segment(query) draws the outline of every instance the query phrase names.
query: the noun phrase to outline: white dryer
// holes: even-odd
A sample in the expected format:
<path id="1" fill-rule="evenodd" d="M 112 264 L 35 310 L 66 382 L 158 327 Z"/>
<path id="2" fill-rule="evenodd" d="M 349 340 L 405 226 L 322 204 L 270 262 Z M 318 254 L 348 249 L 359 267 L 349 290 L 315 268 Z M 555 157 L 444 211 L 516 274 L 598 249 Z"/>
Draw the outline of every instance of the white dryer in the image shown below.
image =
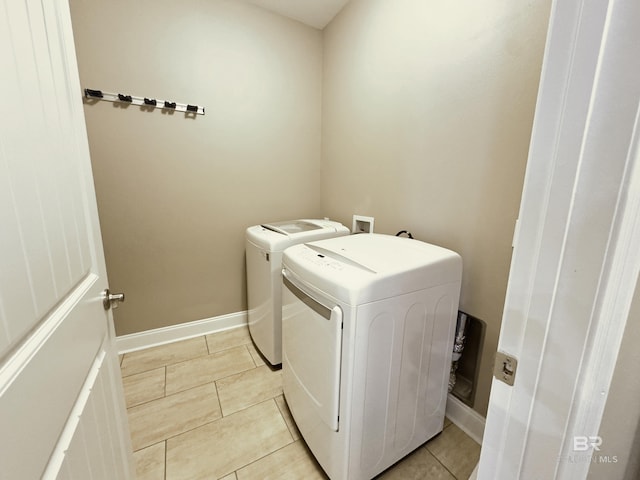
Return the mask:
<path id="1" fill-rule="evenodd" d="M 441 431 L 443 426 L 455 326 L 461 281 L 462 261 L 459 255 L 449 250 L 412 239 L 376 234 L 361 234 L 292 246 L 283 253 L 283 385 L 285 397 L 299 430 L 319 463 L 332 480 L 352 480 L 371 479 Z"/>
<path id="2" fill-rule="evenodd" d="M 245 244 L 246 250 L 248 321 L 251 336 L 256 346 L 267 360 L 273 365 L 281 364 L 281 286 L 282 252 L 288 247 L 299 243 L 339 236 L 349 235 L 349 229 L 338 222 L 328 220 L 308 219 L 302 219 L 252 226 L 247 229 Z"/>

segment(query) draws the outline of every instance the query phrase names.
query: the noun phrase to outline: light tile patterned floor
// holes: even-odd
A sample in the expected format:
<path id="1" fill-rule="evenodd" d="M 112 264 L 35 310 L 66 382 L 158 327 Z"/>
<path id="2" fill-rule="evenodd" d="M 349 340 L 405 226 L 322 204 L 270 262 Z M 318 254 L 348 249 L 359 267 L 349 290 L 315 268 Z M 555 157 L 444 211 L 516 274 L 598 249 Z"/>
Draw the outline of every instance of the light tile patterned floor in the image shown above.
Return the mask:
<path id="1" fill-rule="evenodd" d="M 125 354 L 122 358 L 121 366 L 138 480 L 174 480 L 221 479 L 225 480 L 282 479 L 328 479 L 302 440 L 291 417 L 282 394 L 281 371 L 270 369 L 256 350 L 245 327 Z M 376 478 L 387 480 L 437 479 L 452 480 L 467 480 L 479 458 L 480 446 L 446 419 L 444 431 Z"/>

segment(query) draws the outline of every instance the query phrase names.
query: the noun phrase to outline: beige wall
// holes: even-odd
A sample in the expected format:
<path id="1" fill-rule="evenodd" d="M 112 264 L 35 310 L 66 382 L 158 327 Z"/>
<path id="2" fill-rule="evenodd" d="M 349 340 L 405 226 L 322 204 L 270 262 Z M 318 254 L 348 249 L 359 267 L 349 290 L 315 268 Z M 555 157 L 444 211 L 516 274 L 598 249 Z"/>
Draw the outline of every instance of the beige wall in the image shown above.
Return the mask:
<path id="1" fill-rule="evenodd" d="M 521 194 L 550 6 L 550 0 L 507 2 L 496 0 L 482 2 L 353 0 L 324 31 L 324 57 L 322 185 L 322 213 L 350 225 L 353 213 L 375 217 L 375 231 L 393 234 L 406 228 L 418 239 L 448 247 L 460 253 L 464 262 L 461 309 L 487 322 L 475 410 L 486 414 L 492 367 L 500 326 L 511 256 L 511 245 Z"/>
<path id="2" fill-rule="evenodd" d="M 234 1 L 208 0 L 167 1 L 70 0 L 83 87 L 205 105 L 208 114 L 192 119 L 129 107 L 125 111 L 106 101 L 85 107 L 111 289 L 127 293 L 127 304 L 115 316 L 119 335 L 246 310 L 243 244 L 245 227 L 261 222 L 305 216 L 329 216 L 350 226 L 353 213 L 374 216 L 376 232 L 393 233 L 406 228 L 418 239 L 452 248 L 462 255 L 465 267 L 460 308 L 488 323 L 476 409 L 484 415 L 488 399 L 490 372 L 498 336 L 511 254 L 511 241 L 520 198 L 541 63 L 550 0 L 467 2 L 408 0 L 353 0 L 323 32 Z"/>
<path id="3" fill-rule="evenodd" d="M 203 105 L 207 115 L 188 120 L 183 114 L 166 115 L 158 111 L 144 112 L 134 105 L 124 110 L 109 102 L 84 105 L 111 290 L 127 293 L 126 305 L 115 312 L 116 328 L 119 335 L 245 310 L 244 229 L 259 222 L 320 215 L 320 164 L 322 32 L 239 2 L 213 0 L 136 0 L 70 0 L 82 87 Z"/>

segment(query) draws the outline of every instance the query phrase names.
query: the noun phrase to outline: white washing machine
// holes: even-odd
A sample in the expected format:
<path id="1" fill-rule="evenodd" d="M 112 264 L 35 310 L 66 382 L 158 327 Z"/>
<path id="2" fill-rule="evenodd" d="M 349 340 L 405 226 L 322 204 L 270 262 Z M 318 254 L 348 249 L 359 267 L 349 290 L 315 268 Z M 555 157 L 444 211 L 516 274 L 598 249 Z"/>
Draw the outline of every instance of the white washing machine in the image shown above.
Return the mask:
<path id="1" fill-rule="evenodd" d="M 282 254 L 285 248 L 299 243 L 339 236 L 349 235 L 349 229 L 338 222 L 327 220 L 301 219 L 253 226 L 246 229 L 246 250 L 248 312 L 248 325 L 254 343 L 266 359 L 273 365 L 281 364 L 281 287 Z"/>
<path id="2" fill-rule="evenodd" d="M 455 326 L 461 282 L 462 261 L 458 253 L 413 239 L 376 234 L 361 234 L 292 246 L 283 253 L 283 385 L 285 397 L 299 430 L 317 460 L 332 480 L 352 480 L 371 479 L 441 431 L 443 426 Z"/>

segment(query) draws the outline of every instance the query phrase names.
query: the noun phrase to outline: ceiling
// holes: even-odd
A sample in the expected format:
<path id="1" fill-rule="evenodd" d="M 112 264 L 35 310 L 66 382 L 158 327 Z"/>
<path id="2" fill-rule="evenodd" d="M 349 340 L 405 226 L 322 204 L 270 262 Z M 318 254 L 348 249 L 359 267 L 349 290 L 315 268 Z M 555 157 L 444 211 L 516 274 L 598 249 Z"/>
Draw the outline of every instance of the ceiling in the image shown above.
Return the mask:
<path id="1" fill-rule="evenodd" d="M 323 29 L 335 16 L 344 6 L 350 0 L 244 0 L 244 1 L 281 15 L 294 19 L 318 29 Z"/>

